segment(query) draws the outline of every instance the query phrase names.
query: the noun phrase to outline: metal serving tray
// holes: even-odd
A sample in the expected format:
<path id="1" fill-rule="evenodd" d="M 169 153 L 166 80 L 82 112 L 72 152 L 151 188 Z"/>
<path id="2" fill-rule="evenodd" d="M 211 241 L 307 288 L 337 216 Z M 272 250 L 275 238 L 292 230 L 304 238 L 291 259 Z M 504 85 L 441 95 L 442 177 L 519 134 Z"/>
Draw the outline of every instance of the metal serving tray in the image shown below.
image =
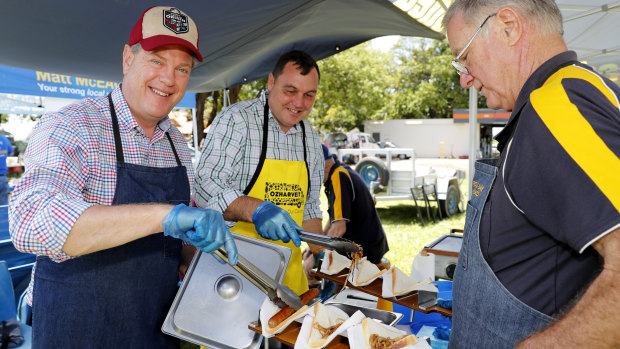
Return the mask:
<path id="1" fill-rule="evenodd" d="M 452 280 L 456 266 L 463 239 L 463 235 L 451 234 L 447 234 L 440 237 L 428 245 L 423 248 L 426 252 L 435 254 L 435 277 L 448 280 Z"/>
<path id="2" fill-rule="evenodd" d="M 162 326 L 162 332 L 190 342 L 213 349 L 243 349 L 258 348 L 262 341 L 262 336 L 248 329 L 248 324 L 258 319 L 260 307 L 267 296 L 230 266 L 219 261 L 213 255 L 201 252 L 196 254 L 190 265 L 180 288 Z M 239 253 L 276 281 L 281 282 L 290 259 L 292 251 L 287 247 L 233 233 Z"/>
<path id="3" fill-rule="evenodd" d="M 363 307 L 351 304 L 330 302 L 327 302 L 326 305 L 334 306 L 344 311 L 347 315 L 352 316 L 356 311 L 360 311 L 367 317 L 379 320 L 385 324 L 392 326 L 396 324 L 403 316 L 403 314 L 388 311 L 377 309 Z"/>

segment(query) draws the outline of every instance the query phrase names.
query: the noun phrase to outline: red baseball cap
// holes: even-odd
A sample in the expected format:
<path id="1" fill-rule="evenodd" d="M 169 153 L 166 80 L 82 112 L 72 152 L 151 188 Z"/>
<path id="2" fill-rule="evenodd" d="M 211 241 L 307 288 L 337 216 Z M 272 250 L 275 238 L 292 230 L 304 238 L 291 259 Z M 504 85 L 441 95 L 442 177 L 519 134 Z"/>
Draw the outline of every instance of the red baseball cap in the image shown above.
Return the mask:
<path id="1" fill-rule="evenodd" d="M 132 29 L 129 40 L 129 46 L 140 43 L 143 49 L 147 51 L 151 51 L 162 46 L 169 45 L 178 45 L 186 48 L 190 50 L 201 63 L 203 59 L 198 47 L 198 29 L 194 21 L 186 14 L 182 11 L 176 8 L 167 6 L 156 6 L 146 10 Z"/>

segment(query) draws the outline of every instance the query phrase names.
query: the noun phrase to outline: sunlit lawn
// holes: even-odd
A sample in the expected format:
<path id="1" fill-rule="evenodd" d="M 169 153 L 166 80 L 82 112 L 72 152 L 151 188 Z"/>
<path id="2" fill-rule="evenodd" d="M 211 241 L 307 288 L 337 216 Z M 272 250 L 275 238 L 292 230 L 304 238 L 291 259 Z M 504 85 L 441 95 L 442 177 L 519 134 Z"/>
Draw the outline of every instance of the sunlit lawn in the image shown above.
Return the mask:
<path id="1" fill-rule="evenodd" d="M 418 215 L 413 200 L 404 200 L 402 201 L 377 201 L 376 207 L 388 240 L 390 250 L 384 257 L 390 260 L 392 264 L 398 267 L 404 272 L 409 273 L 414 258 L 424 246 L 429 244 L 443 235 L 450 233 L 450 229 L 463 229 L 465 217 L 465 213 L 460 213 L 452 217 L 439 220 L 435 223 L 429 219 L 423 206 L 421 208 L 425 223 L 424 227 Z M 321 197 L 321 207 L 323 214 L 323 223 L 327 222 L 327 199 L 323 193 Z M 461 184 L 462 195 L 466 195 L 463 184 Z M 431 203 L 433 209 L 437 209 L 435 205 Z"/>
<path id="2" fill-rule="evenodd" d="M 462 229 L 464 224 L 465 214 L 460 213 L 452 217 L 439 220 L 435 223 L 427 218 L 425 211 L 422 211 L 426 223 L 423 227 L 412 200 L 408 201 L 385 201 L 377 203 L 377 209 L 388 239 L 390 250 L 385 256 L 394 265 L 405 272 L 409 273 L 414 258 L 424 246 L 429 244 L 443 235 L 450 233 L 450 229 Z"/>
<path id="3" fill-rule="evenodd" d="M 461 203 L 459 207 L 464 211 L 448 218 L 438 219 L 434 222 L 428 218 L 422 205 L 421 209 L 425 222 L 424 226 L 417 213 L 416 208 L 413 200 L 399 201 L 378 201 L 376 207 L 388 239 L 390 250 L 385 256 L 394 265 L 408 274 L 414 258 L 424 246 L 428 245 L 443 235 L 450 233 L 452 229 L 463 229 L 465 220 L 464 206 L 468 195 L 467 188 L 467 177 L 460 181 Z M 435 204 L 431 203 L 432 209 L 438 210 Z M 438 217 L 437 210 L 435 216 Z"/>

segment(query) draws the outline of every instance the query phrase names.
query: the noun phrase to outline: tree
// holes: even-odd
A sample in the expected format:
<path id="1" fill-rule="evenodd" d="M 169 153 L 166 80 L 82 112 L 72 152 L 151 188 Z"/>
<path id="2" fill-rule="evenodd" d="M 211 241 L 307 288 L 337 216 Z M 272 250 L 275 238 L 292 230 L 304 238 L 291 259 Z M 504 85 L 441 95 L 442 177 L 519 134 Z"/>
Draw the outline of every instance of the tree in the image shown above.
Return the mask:
<path id="1" fill-rule="evenodd" d="M 196 93 L 196 125 L 203 125 L 203 127 L 199 127 L 196 133 L 199 140 L 202 140 L 205 136 L 204 131 L 213 121 L 218 113 L 220 112 L 223 105 L 224 91 L 219 90 L 208 92 Z M 239 101 L 239 94 L 242 87 L 241 85 L 228 89 L 229 100 L 231 105 Z M 206 123 L 204 120 L 206 110 L 210 109 Z"/>
<path id="2" fill-rule="evenodd" d="M 33 121 L 37 121 L 40 117 L 40 115 L 34 114 L 19 114 L 22 118 Z M 0 114 L 0 124 L 3 124 L 8 122 L 9 120 L 9 114 Z"/>
<path id="3" fill-rule="evenodd" d="M 453 57 L 447 40 L 435 40 L 419 38 L 401 38 L 394 49 L 396 67 L 393 73 L 399 77 L 398 82 L 394 87 L 397 98 L 388 107 L 387 114 L 392 118 L 450 118 L 454 108 L 467 108 L 469 98 L 468 91 L 460 87 L 459 78 L 451 64 Z M 479 98 L 479 107 L 486 105 L 484 98 Z"/>
<path id="4" fill-rule="evenodd" d="M 395 82 L 390 73 L 390 55 L 370 47 L 369 43 L 364 43 L 318 62 L 321 73 L 319 91 L 313 112 L 309 115 L 309 121 L 314 125 L 326 131 L 348 130 L 356 127 L 361 129 L 366 119 L 386 119 L 385 107 L 392 98 L 391 88 Z"/>
<path id="5" fill-rule="evenodd" d="M 243 85 L 239 93 L 239 100 L 248 100 L 256 98 L 260 96 L 263 91 L 267 89 L 268 79 L 267 77 L 260 79 Z"/>

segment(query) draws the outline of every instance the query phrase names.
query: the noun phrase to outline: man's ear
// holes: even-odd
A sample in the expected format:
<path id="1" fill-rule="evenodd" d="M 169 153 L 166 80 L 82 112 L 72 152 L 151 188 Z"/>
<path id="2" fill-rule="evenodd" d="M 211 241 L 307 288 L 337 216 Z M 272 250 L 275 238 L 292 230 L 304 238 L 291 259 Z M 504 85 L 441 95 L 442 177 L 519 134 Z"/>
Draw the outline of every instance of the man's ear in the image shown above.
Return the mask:
<path id="1" fill-rule="evenodd" d="M 514 8 L 510 7 L 504 7 L 497 11 L 497 17 L 501 30 L 500 35 L 503 40 L 510 46 L 514 46 L 519 40 L 523 34 L 525 20 L 521 13 L 517 12 Z"/>
<path id="2" fill-rule="evenodd" d="M 131 50 L 130 46 L 126 44 L 124 47 L 123 56 L 123 74 L 126 74 L 128 70 L 131 65 L 135 56 Z"/>
<path id="3" fill-rule="evenodd" d="M 275 82 L 275 79 L 273 73 L 270 73 L 268 77 L 268 91 L 271 91 Z"/>

